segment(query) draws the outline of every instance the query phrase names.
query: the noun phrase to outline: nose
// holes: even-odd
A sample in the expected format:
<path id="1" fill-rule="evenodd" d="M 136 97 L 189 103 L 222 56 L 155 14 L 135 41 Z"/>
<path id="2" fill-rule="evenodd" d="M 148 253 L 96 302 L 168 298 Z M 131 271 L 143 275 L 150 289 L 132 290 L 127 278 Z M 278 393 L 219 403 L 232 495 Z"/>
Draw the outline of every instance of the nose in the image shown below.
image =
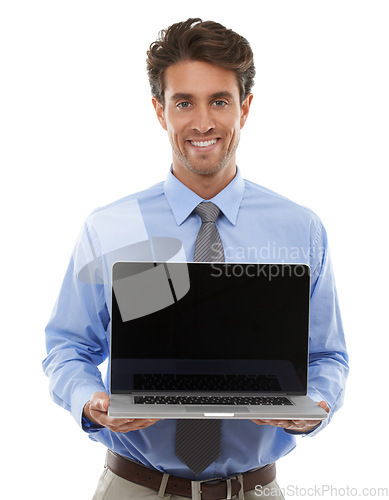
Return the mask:
<path id="1" fill-rule="evenodd" d="M 215 128 L 215 123 L 213 118 L 212 113 L 208 106 L 200 107 L 196 108 L 192 116 L 192 121 L 191 126 L 192 130 L 196 130 L 203 134 Z"/>

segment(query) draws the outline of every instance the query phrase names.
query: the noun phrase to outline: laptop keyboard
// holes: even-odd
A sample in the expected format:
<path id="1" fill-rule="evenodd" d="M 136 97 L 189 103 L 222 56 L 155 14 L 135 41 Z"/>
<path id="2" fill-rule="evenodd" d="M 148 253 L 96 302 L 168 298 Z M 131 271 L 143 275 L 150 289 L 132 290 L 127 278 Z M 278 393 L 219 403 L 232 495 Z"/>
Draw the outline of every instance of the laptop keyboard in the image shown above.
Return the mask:
<path id="1" fill-rule="evenodd" d="M 274 375 L 224 375 L 220 374 L 212 375 L 177 374 L 135 374 L 134 379 L 136 390 L 159 391 L 197 391 L 202 392 L 209 391 L 262 392 L 282 391 L 277 379 Z M 134 404 L 207 405 L 291 405 L 293 404 L 287 397 L 267 396 L 227 396 L 203 395 L 199 396 L 185 395 L 155 395 L 153 396 L 134 396 Z"/>
<path id="2" fill-rule="evenodd" d="M 159 404 L 204 405 L 268 405 L 277 406 L 294 404 L 286 397 L 278 397 L 268 396 L 264 397 L 254 396 L 178 396 L 170 396 L 159 395 L 157 396 L 134 396 L 134 404 Z"/>
<path id="3" fill-rule="evenodd" d="M 134 390 L 161 391 L 197 391 L 202 392 L 206 391 L 219 392 L 227 391 L 236 392 L 281 392 L 281 388 L 276 376 L 272 375 L 234 375 L 212 374 L 197 375 L 193 374 L 143 374 L 134 374 Z"/>

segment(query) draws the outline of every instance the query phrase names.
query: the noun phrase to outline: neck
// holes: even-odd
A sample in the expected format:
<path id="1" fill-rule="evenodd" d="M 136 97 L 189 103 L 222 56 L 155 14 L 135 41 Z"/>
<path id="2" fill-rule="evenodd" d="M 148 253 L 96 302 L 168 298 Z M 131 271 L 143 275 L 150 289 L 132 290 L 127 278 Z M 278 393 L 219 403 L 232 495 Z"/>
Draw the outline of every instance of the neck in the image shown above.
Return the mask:
<path id="1" fill-rule="evenodd" d="M 203 199 L 208 200 L 214 197 L 228 185 L 232 181 L 235 176 L 237 171 L 235 163 L 211 174 L 198 174 L 186 168 L 175 167 L 174 162 L 172 172 L 177 179 Z"/>

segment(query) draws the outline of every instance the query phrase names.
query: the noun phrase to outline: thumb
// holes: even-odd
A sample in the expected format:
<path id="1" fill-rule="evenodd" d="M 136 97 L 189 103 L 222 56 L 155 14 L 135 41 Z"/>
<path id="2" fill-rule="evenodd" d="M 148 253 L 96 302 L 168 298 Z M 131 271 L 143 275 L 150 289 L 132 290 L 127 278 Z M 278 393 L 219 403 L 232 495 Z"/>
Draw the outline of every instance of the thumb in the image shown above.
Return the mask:
<path id="1" fill-rule="evenodd" d="M 328 404 L 324 400 L 317 403 L 321 408 L 323 408 L 328 414 L 330 410 Z"/>
<path id="2" fill-rule="evenodd" d="M 108 411 L 109 401 L 109 395 L 103 392 L 96 392 L 98 393 L 94 393 L 91 399 L 91 409 L 103 412 L 107 412 Z"/>

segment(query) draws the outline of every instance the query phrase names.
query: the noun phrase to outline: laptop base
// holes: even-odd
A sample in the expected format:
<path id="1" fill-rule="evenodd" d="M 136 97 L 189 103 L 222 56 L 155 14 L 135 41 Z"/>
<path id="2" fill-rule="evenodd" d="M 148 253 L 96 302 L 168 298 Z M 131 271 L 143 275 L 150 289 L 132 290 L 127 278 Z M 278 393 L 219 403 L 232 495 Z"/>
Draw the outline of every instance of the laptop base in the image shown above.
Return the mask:
<path id="1" fill-rule="evenodd" d="M 179 418 L 192 419 L 273 419 L 302 420 L 322 420 L 328 417 L 327 412 L 317 405 L 312 399 L 307 396 L 293 396 L 281 395 L 286 397 L 293 403 L 290 405 L 230 405 L 226 406 L 214 404 L 210 405 L 188 405 L 166 404 L 133 404 L 133 395 L 127 394 L 114 394 L 110 396 L 110 403 L 108 411 L 109 416 L 115 418 L 148 418 L 175 419 Z M 254 395 L 268 397 L 269 394 L 261 395 Z"/>

